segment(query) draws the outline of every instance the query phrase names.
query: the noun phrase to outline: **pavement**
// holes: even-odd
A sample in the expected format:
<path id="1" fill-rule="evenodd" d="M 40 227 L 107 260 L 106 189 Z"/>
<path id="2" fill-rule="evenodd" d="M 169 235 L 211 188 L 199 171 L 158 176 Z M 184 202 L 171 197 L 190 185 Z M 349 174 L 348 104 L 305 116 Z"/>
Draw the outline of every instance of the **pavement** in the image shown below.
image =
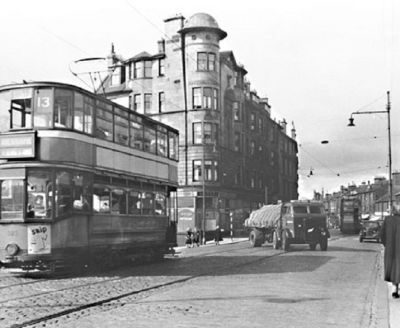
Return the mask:
<path id="1" fill-rule="evenodd" d="M 390 283 L 384 282 L 385 285 L 387 289 L 386 298 L 387 296 L 387 307 L 389 326 L 391 328 L 400 328 L 400 299 L 395 299 L 392 297 L 392 293 L 394 289 L 393 285 Z M 382 267 L 383 269 L 383 248 L 381 254 L 381 259 Z M 383 279 L 383 270 L 382 270 L 380 279 Z"/>
<path id="2" fill-rule="evenodd" d="M 400 328 L 400 299 L 395 299 L 392 297 L 393 287 L 391 283 L 388 283 L 383 280 L 383 257 L 384 247 L 382 246 L 379 262 L 377 270 L 377 274 L 375 282 L 376 286 L 375 285 L 374 299 L 371 308 L 375 317 L 374 321 L 369 323 L 368 327 L 381 328 Z M 224 238 L 219 245 L 238 243 L 243 242 L 247 242 L 249 238 Z M 179 246 L 175 248 L 176 254 L 182 253 L 182 251 L 188 248 L 187 246 Z M 200 247 L 211 247 L 216 246 L 214 241 L 209 241 L 204 245 L 200 245 Z M 339 238 L 340 237 L 334 231 L 331 240 Z"/>
<path id="3" fill-rule="evenodd" d="M 219 243 L 220 245 L 237 243 L 242 242 L 248 241 L 248 238 L 234 238 L 226 237 Z M 200 245 L 200 247 L 207 247 L 216 246 L 214 241 L 207 241 L 205 245 Z M 174 248 L 176 252 L 177 253 L 178 253 L 185 249 L 190 248 L 185 245 L 186 246 L 179 246 Z M 197 248 L 197 246 L 192 247 L 195 248 Z"/>

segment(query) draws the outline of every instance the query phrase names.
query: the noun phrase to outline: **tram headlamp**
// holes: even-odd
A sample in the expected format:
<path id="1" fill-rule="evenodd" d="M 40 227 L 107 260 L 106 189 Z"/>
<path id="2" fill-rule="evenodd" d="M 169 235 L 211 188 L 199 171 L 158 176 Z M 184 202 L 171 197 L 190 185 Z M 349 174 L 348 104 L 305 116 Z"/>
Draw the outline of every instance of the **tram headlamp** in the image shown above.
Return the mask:
<path id="1" fill-rule="evenodd" d="M 5 249 L 8 255 L 13 256 L 17 254 L 19 250 L 19 246 L 17 244 L 13 243 L 12 244 L 8 244 Z"/>

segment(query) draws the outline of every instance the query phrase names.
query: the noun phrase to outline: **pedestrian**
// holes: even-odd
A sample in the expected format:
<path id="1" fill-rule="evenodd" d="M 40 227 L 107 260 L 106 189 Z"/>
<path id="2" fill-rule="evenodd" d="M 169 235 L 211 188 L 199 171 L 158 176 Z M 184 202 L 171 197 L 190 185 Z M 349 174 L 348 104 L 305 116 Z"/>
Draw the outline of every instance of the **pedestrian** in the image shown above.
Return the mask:
<path id="1" fill-rule="evenodd" d="M 185 239 L 185 243 L 188 248 L 191 248 L 193 244 L 193 239 L 192 239 L 193 237 L 192 230 L 191 228 L 187 228 L 187 231 Z"/>
<path id="2" fill-rule="evenodd" d="M 392 294 L 392 298 L 399 298 L 400 269 L 400 215 L 395 215 L 391 216 L 387 216 L 384 220 L 381 230 L 381 241 L 385 247 L 384 254 L 384 280 L 392 283 L 394 287 L 394 290 Z"/>
<path id="3" fill-rule="evenodd" d="M 195 226 L 192 233 L 193 247 L 196 243 L 197 247 L 199 247 L 200 243 L 200 234 L 196 227 Z"/>
<path id="4" fill-rule="evenodd" d="M 216 226 L 214 237 L 216 246 L 217 245 L 219 245 L 219 243 L 221 235 L 221 231 L 219 225 Z"/>

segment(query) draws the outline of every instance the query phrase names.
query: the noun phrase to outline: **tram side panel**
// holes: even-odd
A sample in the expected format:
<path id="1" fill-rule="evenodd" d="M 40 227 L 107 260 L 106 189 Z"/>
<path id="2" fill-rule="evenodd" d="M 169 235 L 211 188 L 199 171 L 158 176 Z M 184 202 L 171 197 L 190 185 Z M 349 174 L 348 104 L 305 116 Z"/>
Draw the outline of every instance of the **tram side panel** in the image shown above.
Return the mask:
<path id="1" fill-rule="evenodd" d="M 89 232 L 89 244 L 92 252 L 103 250 L 110 251 L 117 251 L 134 250 L 135 253 L 155 251 L 153 252 L 165 252 L 167 243 L 166 237 L 166 233 L 168 226 L 168 217 L 164 216 L 155 217 L 149 216 L 150 217 L 139 216 L 135 217 L 113 216 L 106 216 L 94 215 L 91 221 Z"/>

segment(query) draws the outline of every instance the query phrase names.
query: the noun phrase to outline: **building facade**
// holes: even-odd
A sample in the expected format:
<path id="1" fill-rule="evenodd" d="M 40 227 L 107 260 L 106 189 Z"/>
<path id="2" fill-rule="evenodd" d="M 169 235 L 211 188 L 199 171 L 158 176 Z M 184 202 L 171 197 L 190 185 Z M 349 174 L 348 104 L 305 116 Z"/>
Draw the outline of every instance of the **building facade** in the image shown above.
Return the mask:
<path id="1" fill-rule="evenodd" d="M 199 13 L 186 20 L 181 15 L 165 20 L 165 39 L 158 41 L 158 53 L 154 55 L 144 52 L 125 60 L 116 55 L 113 46 L 109 59 L 110 74 L 99 90 L 112 100 L 174 127 L 180 131 L 179 144 L 179 169 L 178 212 L 178 235 L 193 227 L 206 231 L 213 231 L 217 224 L 226 231 L 232 230 L 235 236 L 243 231 L 243 222 L 251 210 L 265 203 L 274 203 L 298 198 L 298 152 L 294 126 L 288 134 L 286 121 L 278 122 L 271 118 L 271 108 L 267 98 L 259 97 L 245 77 L 247 72 L 243 66 L 238 64 L 232 51 L 220 51 L 220 42 L 228 35 L 218 25 L 214 18 L 207 14 Z"/>

